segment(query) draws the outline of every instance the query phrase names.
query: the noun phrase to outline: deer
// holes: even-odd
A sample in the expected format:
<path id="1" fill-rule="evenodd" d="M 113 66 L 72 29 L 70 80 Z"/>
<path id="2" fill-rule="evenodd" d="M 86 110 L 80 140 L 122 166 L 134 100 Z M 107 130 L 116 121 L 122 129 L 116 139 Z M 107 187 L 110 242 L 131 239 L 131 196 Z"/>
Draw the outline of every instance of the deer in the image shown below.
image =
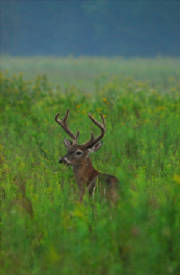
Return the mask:
<path id="1" fill-rule="evenodd" d="M 112 202 L 116 202 L 118 198 L 118 194 L 117 190 L 119 181 L 115 176 L 103 173 L 100 172 L 93 167 L 92 162 L 89 156 L 91 152 L 92 153 L 98 151 L 102 144 L 101 140 L 104 136 L 106 130 L 104 116 L 101 114 L 102 123 L 99 122 L 89 114 L 87 115 L 90 119 L 101 131 L 100 135 L 95 138 L 92 132 L 89 139 L 85 144 L 78 144 L 78 139 L 80 132 L 78 131 L 74 135 L 69 128 L 67 122 L 69 114 L 69 110 L 67 110 L 65 115 L 63 119 L 59 119 L 59 112 L 55 116 L 55 120 L 63 129 L 69 136 L 71 140 L 64 138 L 64 144 L 67 150 L 67 152 L 64 156 L 59 159 L 59 162 L 68 166 L 72 166 L 76 182 L 79 188 L 79 199 L 81 203 L 85 193 L 87 190 L 90 196 L 94 196 L 96 189 L 99 190 L 100 196 L 109 200 Z"/>

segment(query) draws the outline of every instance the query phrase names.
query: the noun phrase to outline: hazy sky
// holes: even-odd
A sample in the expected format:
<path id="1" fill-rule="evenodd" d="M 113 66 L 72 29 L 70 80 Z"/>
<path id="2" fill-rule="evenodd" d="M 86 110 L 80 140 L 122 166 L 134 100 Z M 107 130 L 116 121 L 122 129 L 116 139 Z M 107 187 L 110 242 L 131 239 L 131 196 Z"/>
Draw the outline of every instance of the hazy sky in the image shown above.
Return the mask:
<path id="1" fill-rule="evenodd" d="M 157 0 L 152 1 L 146 0 L 123 0 L 94 0 L 88 1 L 84 0 L 48 1 L 19 1 L 7 1 L 0 0 L 0 54 L 23 55 L 29 56 L 34 55 L 73 55 L 77 56 L 81 55 L 128 56 L 152 56 L 163 55 L 176 56 L 178 53 L 178 44 L 179 36 L 178 32 L 179 12 L 178 6 L 180 1 L 174 0 L 165 0 L 161 1 Z"/>

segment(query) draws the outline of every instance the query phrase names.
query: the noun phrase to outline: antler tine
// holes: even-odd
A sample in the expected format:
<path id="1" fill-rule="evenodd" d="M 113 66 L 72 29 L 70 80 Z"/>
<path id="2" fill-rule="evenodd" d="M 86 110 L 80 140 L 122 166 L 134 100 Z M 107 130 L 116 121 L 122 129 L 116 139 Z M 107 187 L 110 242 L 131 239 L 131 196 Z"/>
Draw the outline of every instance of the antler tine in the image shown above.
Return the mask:
<path id="1" fill-rule="evenodd" d="M 85 144 L 81 145 L 82 147 L 86 148 L 90 147 L 90 146 L 94 140 L 94 136 L 92 132 L 90 138 Z"/>
<path id="2" fill-rule="evenodd" d="M 65 115 L 63 119 L 61 119 L 63 120 L 59 119 L 59 113 L 57 113 L 55 117 L 55 121 L 60 125 L 61 125 L 61 126 L 69 136 L 73 139 L 74 143 L 77 143 L 77 139 L 79 136 L 79 132 L 78 130 L 75 136 L 70 130 L 67 125 L 67 121 L 69 113 L 69 110 L 67 110 Z"/>
<path id="3" fill-rule="evenodd" d="M 87 148 L 92 146 L 100 140 L 102 139 L 105 133 L 105 122 L 104 117 L 101 113 L 102 124 L 99 122 L 94 118 L 93 118 L 91 114 L 88 114 L 89 118 L 91 119 L 93 123 L 97 125 L 101 130 L 101 134 L 96 138 L 94 138 L 93 132 L 88 142 L 85 144 L 83 145 Z"/>
<path id="4" fill-rule="evenodd" d="M 105 131 L 105 122 L 103 114 L 101 114 L 101 118 L 103 123 L 103 125 L 94 118 L 93 118 L 91 114 L 88 115 L 91 120 L 102 130 Z"/>

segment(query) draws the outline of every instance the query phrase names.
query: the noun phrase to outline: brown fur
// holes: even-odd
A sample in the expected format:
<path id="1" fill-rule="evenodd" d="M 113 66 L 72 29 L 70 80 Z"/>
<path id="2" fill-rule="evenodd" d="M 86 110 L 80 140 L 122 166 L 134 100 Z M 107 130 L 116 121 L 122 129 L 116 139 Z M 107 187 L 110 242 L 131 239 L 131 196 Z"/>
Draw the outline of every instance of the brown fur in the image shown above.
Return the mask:
<path id="1" fill-rule="evenodd" d="M 86 190 L 88 191 L 90 196 L 92 196 L 96 190 L 97 185 L 98 185 L 101 196 L 105 196 L 106 198 L 111 200 L 113 201 L 117 201 L 118 197 L 117 192 L 117 187 L 118 179 L 114 176 L 106 174 L 101 173 L 95 169 L 94 169 L 91 161 L 89 157 L 85 157 L 87 158 L 81 160 L 78 164 L 73 166 L 73 169 L 76 181 L 79 187 L 80 191 L 80 201 L 82 201 L 84 195 Z"/>

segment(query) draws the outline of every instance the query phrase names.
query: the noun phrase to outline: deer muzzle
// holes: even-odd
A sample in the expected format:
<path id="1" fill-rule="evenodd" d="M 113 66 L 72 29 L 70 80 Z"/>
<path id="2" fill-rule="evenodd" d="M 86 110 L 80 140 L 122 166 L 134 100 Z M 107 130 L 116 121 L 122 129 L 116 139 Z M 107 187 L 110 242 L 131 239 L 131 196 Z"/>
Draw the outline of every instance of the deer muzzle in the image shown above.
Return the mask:
<path id="1" fill-rule="evenodd" d="M 65 162 L 64 161 L 63 157 L 62 159 L 61 157 L 58 162 L 61 163 Z"/>
<path id="2" fill-rule="evenodd" d="M 59 163 L 63 163 L 67 165 L 70 165 L 71 163 L 67 157 L 65 157 L 67 156 L 63 157 L 59 159 Z"/>

